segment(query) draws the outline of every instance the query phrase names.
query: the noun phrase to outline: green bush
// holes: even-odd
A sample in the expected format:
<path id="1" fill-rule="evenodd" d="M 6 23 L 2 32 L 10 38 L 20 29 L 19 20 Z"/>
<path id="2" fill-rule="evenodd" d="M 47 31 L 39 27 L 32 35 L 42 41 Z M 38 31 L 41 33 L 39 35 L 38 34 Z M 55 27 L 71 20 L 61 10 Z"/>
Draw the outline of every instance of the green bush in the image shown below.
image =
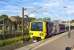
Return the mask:
<path id="1" fill-rule="evenodd" d="M 17 37 L 11 38 L 3 40 L 0 40 L 0 47 L 2 47 L 8 45 L 16 44 L 18 42 L 24 41 L 23 40 L 23 36 L 19 36 Z M 27 34 L 25 37 L 24 35 L 24 39 L 28 39 L 29 37 Z"/>
<path id="2" fill-rule="evenodd" d="M 10 39 L 0 40 L 0 47 L 2 47 L 8 45 L 14 44 L 20 41 L 22 41 L 21 38 L 22 40 L 22 36 L 19 37 L 11 38 Z"/>

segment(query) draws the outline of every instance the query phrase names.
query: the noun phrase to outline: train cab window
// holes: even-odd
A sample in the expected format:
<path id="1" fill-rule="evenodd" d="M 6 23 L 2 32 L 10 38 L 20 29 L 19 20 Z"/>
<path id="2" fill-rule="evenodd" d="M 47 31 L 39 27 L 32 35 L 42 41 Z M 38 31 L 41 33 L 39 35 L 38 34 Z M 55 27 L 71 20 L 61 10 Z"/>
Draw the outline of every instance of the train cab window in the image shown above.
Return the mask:
<path id="1" fill-rule="evenodd" d="M 34 22 L 32 23 L 31 24 L 31 30 L 34 31 L 42 31 L 44 29 L 42 28 L 43 26 L 42 22 Z"/>

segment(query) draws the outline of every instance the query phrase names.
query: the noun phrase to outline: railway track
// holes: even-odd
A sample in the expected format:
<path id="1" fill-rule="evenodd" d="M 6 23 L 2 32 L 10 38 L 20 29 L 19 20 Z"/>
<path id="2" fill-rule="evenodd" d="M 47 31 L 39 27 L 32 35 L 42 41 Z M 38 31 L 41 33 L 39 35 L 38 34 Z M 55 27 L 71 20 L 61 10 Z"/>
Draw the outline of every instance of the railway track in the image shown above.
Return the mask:
<path id="1" fill-rule="evenodd" d="M 36 47 L 46 41 L 47 40 L 42 40 L 44 41 L 35 42 L 37 43 L 32 43 L 23 47 L 16 49 L 13 50 L 30 50 L 35 47 Z"/>

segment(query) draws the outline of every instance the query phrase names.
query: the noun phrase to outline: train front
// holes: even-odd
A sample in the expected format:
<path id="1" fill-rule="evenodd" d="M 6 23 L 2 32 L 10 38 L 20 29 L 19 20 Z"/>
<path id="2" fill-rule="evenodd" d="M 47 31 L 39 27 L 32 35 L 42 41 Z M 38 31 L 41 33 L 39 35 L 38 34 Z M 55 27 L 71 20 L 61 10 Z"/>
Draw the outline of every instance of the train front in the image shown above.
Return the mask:
<path id="1" fill-rule="evenodd" d="M 30 22 L 29 34 L 31 39 L 39 41 L 40 40 L 45 39 L 46 33 L 46 23 L 44 22 Z"/>

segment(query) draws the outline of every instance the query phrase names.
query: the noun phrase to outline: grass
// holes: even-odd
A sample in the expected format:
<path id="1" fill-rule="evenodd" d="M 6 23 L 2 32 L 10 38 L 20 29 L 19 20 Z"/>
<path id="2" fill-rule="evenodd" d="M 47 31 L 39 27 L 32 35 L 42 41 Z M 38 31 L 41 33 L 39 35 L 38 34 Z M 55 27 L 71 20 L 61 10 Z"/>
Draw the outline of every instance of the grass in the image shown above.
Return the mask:
<path id="1" fill-rule="evenodd" d="M 3 40 L 0 40 L 0 47 L 2 47 L 8 45 L 17 44 L 15 43 L 23 41 L 23 36 L 20 36 L 16 37 Z M 29 36 L 24 36 L 24 40 L 26 38 L 29 38 Z"/>

